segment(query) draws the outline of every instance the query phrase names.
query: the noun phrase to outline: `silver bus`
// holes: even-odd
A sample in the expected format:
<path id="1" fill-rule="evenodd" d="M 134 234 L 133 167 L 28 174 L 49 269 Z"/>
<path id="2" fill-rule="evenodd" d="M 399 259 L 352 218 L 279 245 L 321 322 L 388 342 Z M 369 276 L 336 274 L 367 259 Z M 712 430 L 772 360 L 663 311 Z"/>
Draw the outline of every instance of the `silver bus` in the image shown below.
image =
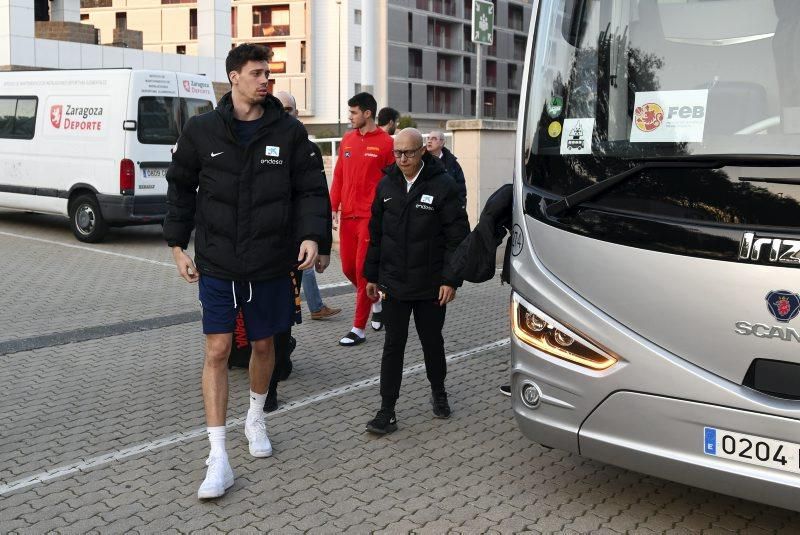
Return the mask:
<path id="1" fill-rule="evenodd" d="M 521 432 L 536 442 L 658 477 L 791 509 L 800 509 L 800 3 L 796 0 L 534 0 L 519 124 L 511 260 L 512 404 Z"/>

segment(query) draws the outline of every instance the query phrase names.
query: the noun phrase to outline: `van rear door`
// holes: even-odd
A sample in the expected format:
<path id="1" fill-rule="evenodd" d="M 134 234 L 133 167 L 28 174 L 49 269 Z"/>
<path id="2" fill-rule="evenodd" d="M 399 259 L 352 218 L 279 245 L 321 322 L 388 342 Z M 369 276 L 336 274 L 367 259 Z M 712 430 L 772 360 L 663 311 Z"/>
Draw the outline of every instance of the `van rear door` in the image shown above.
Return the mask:
<path id="1" fill-rule="evenodd" d="M 189 117 L 212 110 L 214 103 L 213 87 L 208 79 L 204 76 L 162 71 L 133 71 L 128 109 L 128 119 L 135 122 L 135 129 L 126 131 L 126 158 L 132 161 L 135 179 L 132 192 L 137 196 L 148 197 L 164 197 L 167 191 L 166 172 L 171 160 L 171 150 L 177 141 L 183 126 Z"/>

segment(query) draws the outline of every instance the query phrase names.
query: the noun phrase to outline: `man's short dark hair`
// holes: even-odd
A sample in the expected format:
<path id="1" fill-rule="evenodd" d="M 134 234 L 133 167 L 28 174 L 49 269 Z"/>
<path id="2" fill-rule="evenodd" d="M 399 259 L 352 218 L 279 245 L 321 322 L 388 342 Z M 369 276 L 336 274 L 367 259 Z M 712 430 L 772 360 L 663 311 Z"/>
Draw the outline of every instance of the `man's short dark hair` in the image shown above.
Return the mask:
<path id="1" fill-rule="evenodd" d="M 229 78 L 232 71 L 241 72 L 241 70 L 248 61 L 254 61 L 258 62 L 271 60 L 272 52 L 268 46 L 256 44 L 243 43 L 230 50 L 226 59 L 226 72 Z"/>
<path id="2" fill-rule="evenodd" d="M 378 126 L 382 126 L 387 125 L 390 121 L 394 121 L 396 125 L 399 122 L 400 114 L 398 111 L 390 107 L 384 107 L 378 112 L 377 117 L 377 122 Z"/>
<path id="3" fill-rule="evenodd" d="M 355 95 L 348 100 L 348 106 L 353 107 L 358 107 L 363 112 L 368 110 L 371 111 L 371 116 L 375 118 L 377 111 L 377 101 L 370 93 L 362 92 Z"/>

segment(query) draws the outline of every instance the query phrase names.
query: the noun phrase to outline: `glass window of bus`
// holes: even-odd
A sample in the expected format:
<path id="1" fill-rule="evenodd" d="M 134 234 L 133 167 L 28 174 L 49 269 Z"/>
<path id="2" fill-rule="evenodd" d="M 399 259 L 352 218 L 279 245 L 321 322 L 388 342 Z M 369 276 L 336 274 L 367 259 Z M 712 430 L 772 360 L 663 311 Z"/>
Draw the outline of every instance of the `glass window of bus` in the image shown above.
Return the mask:
<path id="1" fill-rule="evenodd" d="M 177 141 L 180 132 L 179 111 L 179 99 L 174 97 L 140 97 L 138 104 L 138 123 L 137 134 L 139 142 L 146 144 L 153 144 L 174 145 Z"/>
<path id="2" fill-rule="evenodd" d="M 213 106 L 211 102 L 205 100 L 188 98 L 181 98 L 181 118 L 182 116 L 181 128 L 183 127 L 188 119 L 194 116 L 202 114 L 213 110 Z"/>
<path id="3" fill-rule="evenodd" d="M 798 155 L 800 144 L 800 2 L 792 0 L 563 0 L 540 3 L 525 123 L 525 164 L 529 183 L 562 196 L 633 167 L 639 160 L 713 154 Z M 672 192 L 662 188 L 681 187 L 684 192 L 673 202 L 692 203 L 685 195 L 690 186 L 678 180 L 670 182 L 677 172 L 652 172 L 651 187 L 661 194 L 660 203 Z M 578 119 L 593 120 L 582 151 L 565 149 L 564 136 L 570 135 L 568 126 Z M 737 182 L 739 178 L 710 173 L 695 173 L 722 186 L 721 180 Z M 614 196 L 647 184 L 648 180 L 635 180 L 612 192 Z M 723 207 L 715 205 L 707 209 L 713 220 Z"/>

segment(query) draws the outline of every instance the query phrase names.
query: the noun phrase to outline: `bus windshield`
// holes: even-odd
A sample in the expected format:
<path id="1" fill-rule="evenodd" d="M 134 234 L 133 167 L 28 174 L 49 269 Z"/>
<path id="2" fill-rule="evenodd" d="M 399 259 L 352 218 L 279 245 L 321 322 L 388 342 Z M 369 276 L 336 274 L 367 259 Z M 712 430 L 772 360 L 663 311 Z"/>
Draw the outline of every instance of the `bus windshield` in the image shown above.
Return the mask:
<path id="1" fill-rule="evenodd" d="M 525 120 L 525 169 L 528 183 L 561 196 L 626 171 L 644 160 L 693 158 L 705 155 L 791 156 L 800 154 L 800 3 L 795 0 L 560 0 L 540 3 Z M 797 168 L 760 171 L 744 168 L 700 171 L 693 176 L 731 182 L 753 176 L 757 179 L 747 186 L 752 190 L 762 186 L 780 197 L 789 196 L 800 214 L 795 183 Z M 654 170 L 635 182 L 660 187 L 671 175 L 693 175 L 687 171 Z M 750 223 L 781 224 L 767 217 L 751 218 Z M 684 193 L 692 188 L 681 183 Z M 625 196 L 625 187 L 615 196 Z"/>

